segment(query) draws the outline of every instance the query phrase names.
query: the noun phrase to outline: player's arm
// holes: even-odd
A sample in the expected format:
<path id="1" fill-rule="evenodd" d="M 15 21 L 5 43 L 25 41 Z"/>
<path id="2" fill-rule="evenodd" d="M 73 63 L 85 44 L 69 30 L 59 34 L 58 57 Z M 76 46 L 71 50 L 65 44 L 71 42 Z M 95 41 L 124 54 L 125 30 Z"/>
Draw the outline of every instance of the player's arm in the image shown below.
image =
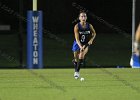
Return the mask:
<path id="1" fill-rule="evenodd" d="M 94 39 L 96 35 L 96 33 L 92 25 L 90 23 L 90 30 L 92 34 L 92 36 L 88 43 L 90 46 L 92 44 Z"/>
<path id="2" fill-rule="evenodd" d="M 139 25 L 136 32 L 135 37 L 134 48 L 134 52 L 139 53 L 140 53 L 140 23 Z"/>
<path id="3" fill-rule="evenodd" d="M 140 43 L 140 23 L 139 25 L 136 32 L 136 42 L 139 43 Z"/>
<path id="4" fill-rule="evenodd" d="M 74 28 L 74 32 L 76 41 L 77 43 L 80 48 L 81 50 L 82 48 L 82 46 L 79 39 L 78 26 L 78 24 L 76 24 Z"/>

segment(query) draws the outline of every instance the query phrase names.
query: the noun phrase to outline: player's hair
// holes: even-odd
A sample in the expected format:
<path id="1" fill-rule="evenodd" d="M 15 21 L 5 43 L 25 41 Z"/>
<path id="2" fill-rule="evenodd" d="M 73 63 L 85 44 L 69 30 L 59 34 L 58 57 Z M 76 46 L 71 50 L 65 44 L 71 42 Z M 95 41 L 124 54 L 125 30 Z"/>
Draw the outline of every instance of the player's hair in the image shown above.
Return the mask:
<path id="1" fill-rule="evenodd" d="M 87 14 L 86 11 L 82 10 L 80 10 L 79 15 L 79 17 L 81 13 L 83 13 Z"/>

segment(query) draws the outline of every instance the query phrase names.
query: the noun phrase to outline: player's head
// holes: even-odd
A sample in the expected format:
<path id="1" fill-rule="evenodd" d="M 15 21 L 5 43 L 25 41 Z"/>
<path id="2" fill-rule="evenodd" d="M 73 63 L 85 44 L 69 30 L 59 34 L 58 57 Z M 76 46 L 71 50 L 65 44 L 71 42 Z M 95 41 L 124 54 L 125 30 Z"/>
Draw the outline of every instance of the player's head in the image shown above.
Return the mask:
<path id="1" fill-rule="evenodd" d="M 86 22 L 87 18 L 87 15 L 85 11 L 80 11 L 79 16 L 80 23 L 81 22 Z"/>

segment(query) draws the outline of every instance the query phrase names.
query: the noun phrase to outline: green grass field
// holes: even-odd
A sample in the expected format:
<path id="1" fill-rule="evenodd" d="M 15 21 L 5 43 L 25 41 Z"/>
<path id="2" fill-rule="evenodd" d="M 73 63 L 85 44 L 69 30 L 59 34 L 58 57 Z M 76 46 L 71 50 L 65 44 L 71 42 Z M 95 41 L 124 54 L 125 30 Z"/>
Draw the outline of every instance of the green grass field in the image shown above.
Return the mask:
<path id="1" fill-rule="evenodd" d="M 75 80 L 73 76 L 73 69 L 51 69 L 31 70 L 27 70 L 23 69 L 17 70 L 0 70 L 0 100 L 139 100 L 140 96 L 140 70 L 138 69 L 122 68 L 107 69 L 101 68 L 97 68 L 99 69 L 81 69 L 81 77 L 85 78 L 86 79 L 82 82 L 78 79 L 79 80 Z"/>

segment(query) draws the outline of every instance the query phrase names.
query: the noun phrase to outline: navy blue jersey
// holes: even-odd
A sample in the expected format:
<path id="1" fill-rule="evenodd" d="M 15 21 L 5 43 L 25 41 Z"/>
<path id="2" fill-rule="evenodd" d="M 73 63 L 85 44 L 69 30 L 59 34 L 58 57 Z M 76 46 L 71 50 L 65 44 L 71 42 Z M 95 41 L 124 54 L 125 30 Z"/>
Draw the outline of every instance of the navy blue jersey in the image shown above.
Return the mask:
<path id="1" fill-rule="evenodd" d="M 80 23 L 79 21 L 78 26 L 78 30 L 80 43 L 83 45 L 87 44 L 91 38 L 91 34 L 92 35 L 90 30 L 90 26 L 89 23 L 86 23 L 86 27 L 84 29 Z"/>

